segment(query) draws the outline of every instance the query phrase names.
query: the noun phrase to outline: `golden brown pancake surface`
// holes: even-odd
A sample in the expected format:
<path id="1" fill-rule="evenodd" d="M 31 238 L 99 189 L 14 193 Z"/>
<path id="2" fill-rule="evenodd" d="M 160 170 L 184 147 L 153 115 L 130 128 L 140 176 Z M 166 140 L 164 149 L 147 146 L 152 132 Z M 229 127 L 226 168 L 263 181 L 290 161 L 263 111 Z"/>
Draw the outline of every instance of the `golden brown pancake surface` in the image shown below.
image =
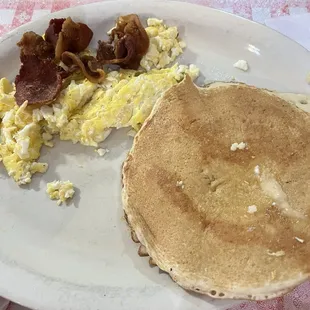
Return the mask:
<path id="1" fill-rule="evenodd" d="M 241 84 L 206 88 L 197 88 L 190 80 L 186 80 L 168 90 L 136 137 L 133 148 L 124 165 L 123 172 L 123 193 L 124 209 L 131 227 L 149 254 L 159 267 L 169 273 L 176 282 L 185 288 L 208 294 L 214 297 L 260 299 L 270 298 L 283 294 L 310 277 L 310 115 L 270 92 Z M 231 144 L 246 142 L 246 149 L 231 150 Z M 252 213 L 253 206 L 257 211 Z"/>

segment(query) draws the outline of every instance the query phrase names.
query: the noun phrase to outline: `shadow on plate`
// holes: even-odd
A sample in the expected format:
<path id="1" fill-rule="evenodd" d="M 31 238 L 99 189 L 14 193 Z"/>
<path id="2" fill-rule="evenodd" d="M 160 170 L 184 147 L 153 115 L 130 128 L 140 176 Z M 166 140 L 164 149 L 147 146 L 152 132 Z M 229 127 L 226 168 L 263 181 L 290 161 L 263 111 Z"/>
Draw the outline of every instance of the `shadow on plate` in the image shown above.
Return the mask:
<path id="1" fill-rule="evenodd" d="M 73 205 L 76 208 L 78 208 L 80 203 L 81 196 L 81 192 L 79 188 L 75 187 L 74 188 L 75 192 L 73 198 L 69 200 L 70 201 L 66 204 L 67 203 L 62 204 L 66 207 L 69 207 Z"/>

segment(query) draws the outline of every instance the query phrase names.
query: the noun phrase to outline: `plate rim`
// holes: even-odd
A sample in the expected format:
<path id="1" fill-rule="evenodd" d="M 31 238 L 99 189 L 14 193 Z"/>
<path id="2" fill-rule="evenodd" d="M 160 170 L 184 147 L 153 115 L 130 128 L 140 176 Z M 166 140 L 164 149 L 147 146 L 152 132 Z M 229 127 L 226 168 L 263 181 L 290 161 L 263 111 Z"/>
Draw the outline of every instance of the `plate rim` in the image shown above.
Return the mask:
<path id="1" fill-rule="evenodd" d="M 216 8 L 213 8 L 202 4 L 196 3 L 191 2 L 193 0 L 187 0 L 190 2 L 187 2 L 180 0 L 136 0 L 138 1 L 148 3 L 158 3 L 162 4 L 167 2 L 174 3 L 177 5 L 189 6 L 190 7 L 203 8 L 207 10 L 217 12 L 217 13 L 227 15 L 233 18 L 237 18 L 247 23 L 250 23 L 263 28 L 268 31 L 270 31 L 279 35 L 305 50 L 310 53 L 310 51 L 301 44 L 275 29 L 271 28 L 264 24 L 251 20 L 239 15 Z M 133 0 L 108 0 L 101 2 L 95 2 L 87 4 L 78 5 L 73 7 L 66 8 L 61 10 L 49 13 L 37 19 L 23 24 L 11 30 L 0 37 L 0 44 L 1 44 L 12 37 L 18 32 L 23 29 L 26 29 L 30 26 L 45 18 L 50 17 L 55 17 L 60 14 L 72 11 L 73 10 L 79 10 L 85 7 L 89 7 L 98 5 L 101 6 L 118 3 L 134 3 Z"/>

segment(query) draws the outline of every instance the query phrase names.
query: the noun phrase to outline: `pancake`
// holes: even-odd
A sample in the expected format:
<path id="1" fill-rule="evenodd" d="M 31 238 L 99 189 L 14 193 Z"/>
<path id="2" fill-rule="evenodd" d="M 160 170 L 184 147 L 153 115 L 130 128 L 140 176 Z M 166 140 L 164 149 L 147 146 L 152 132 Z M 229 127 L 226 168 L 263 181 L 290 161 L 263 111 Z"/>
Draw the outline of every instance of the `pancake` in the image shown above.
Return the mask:
<path id="1" fill-rule="evenodd" d="M 307 96 L 279 94 L 242 84 L 231 84 L 215 83 L 206 88 L 198 88 L 187 77 L 183 82 L 169 89 L 156 105 L 134 140 L 134 145 L 123 166 L 123 207 L 135 241 L 142 243 L 138 254 L 151 256 L 151 263 L 170 274 L 171 278 L 184 288 L 219 298 L 253 299 L 257 300 L 273 298 L 283 294 L 310 278 L 310 115 L 291 102 L 300 103 L 299 99 L 308 100 Z"/>

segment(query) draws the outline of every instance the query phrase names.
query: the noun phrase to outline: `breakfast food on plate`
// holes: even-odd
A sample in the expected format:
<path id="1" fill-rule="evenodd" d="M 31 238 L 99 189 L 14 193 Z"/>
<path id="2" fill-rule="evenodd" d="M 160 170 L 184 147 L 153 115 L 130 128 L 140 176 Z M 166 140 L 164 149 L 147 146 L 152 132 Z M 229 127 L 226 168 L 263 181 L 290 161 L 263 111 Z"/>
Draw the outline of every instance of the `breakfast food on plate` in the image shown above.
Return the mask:
<path id="1" fill-rule="evenodd" d="M 131 14 L 126 16 L 120 16 L 110 34 L 110 42 L 99 41 L 97 53 L 97 61 L 102 64 L 119 64 L 122 68 L 135 69 L 139 69 L 141 58 L 148 52 L 149 44 L 149 37 L 140 21 L 139 17 L 135 14 Z"/>
<path id="2" fill-rule="evenodd" d="M 9 81 L 4 78 L 0 80 L 0 102 L 1 132 L 0 153 L 0 157 L 9 175 L 20 185 L 28 183 L 31 181 L 31 177 L 35 172 L 45 173 L 48 167 L 47 163 L 39 163 L 34 161 L 40 156 L 40 149 L 44 142 L 43 138 L 44 132 L 39 124 L 33 122 L 32 115 L 32 110 L 30 106 L 27 110 L 27 100 L 23 105 L 19 106 L 15 104 L 13 87 L 9 82 Z"/>
<path id="3" fill-rule="evenodd" d="M 93 32 L 86 24 L 82 23 L 76 23 L 69 17 L 67 18 L 53 19 L 51 20 L 47 29 L 45 32 L 45 41 L 50 43 L 54 46 L 55 58 L 56 60 L 60 60 L 62 54 L 66 51 L 77 53 L 84 51 L 88 46 L 93 36 Z"/>
<path id="4" fill-rule="evenodd" d="M 245 60 L 238 60 L 233 66 L 238 69 L 246 72 L 247 71 L 249 70 L 249 66 L 247 61 Z"/>
<path id="5" fill-rule="evenodd" d="M 74 68 L 72 67 L 66 71 L 57 64 L 64 52 L 78 53 L 86 49 L 92 39 L 93 33 L 86 24 L 72 22 L 74 21 L 69 17 L 65 19 L 52 19 L 45 33 L 44 38 L 33 32 L 26 32 L 17 44 L 20 48 L 20 59 L 22 64 L 19 73 L 16 77 L 15 81 L 16 89 L 15 96 L 17 105 L 21 105 L 27 99 L 29 104 L 50 104 L 57 97 L 61 89 L 63 78 L 67 76 L 78 68 L 78 64 L 73 62 Z M 87 76 L 91 75 L 94 81 L 101 81 L 104 73 L 101 68 L 93 72 L 89 70 L 86 75 L 84 67 L 83 73 Z"/>
<path id="6" fill-rule="evenodd" d="M 148 27 L 145 29 L 150 39 L 150 44 L 149 49 L 146 55 L 144 55 L 140 63 L 143 68 L 148 71 L 153 68 L 161 69 L 172 62 L 181 54 L 186 46 L 185 42 L 179 39 L 179 35 L 177 27 L 169 26 L 165 25 L 163 21 L 155 18 L 148 18 L 147 23 Z"/>
<path id="7" fill-rule="evenodd" d="M 309 188 L 310 168 L 310 115 L 290 103 L 295 99 L 299 100 L 297 95 L 288 96 L 240 84 L 213 83 L 206 88 L 197 88 L 190 79 L 186 79 L 169 89 L 161 100 L 157 102 L 151 114 L 135 137 L 133 147 L 123 167 L 123 205 L 127 220 L 131 228 L 133 240 L 141 243 L 139 255 L 150 255 L 152 263 L 168 273 L 182 287 L 219 298 L 268 299 L 285 293 L 310 277 L 310 204 L 310 193 Z M 246 148 L 231 151 L 231 145 L 236 142 L 246 142 Z"/>
<path id="8" fill-rule="evenodd" d="M 70 17 L 51 20 L 43 36 L 31 31 L 24 33 L 19 43 L 21 67 L 13 85 L 5 78 L 0 79 L 0 159 L 9 175 L 19 185 L 30 183 L 34 173 L 46 173 L 49 164 L 38 162 L 42 146 L 54 147 L 53 137 L 94 147 L 99 157 L 110 151 L 100 146 L 113 129 L 128 127 L 128 135 L 134 136 L 134 145 L 123 166 L 123 205 L 127 221 L 132 231 L 133 240 L 140 243 L 139 256 L 150 256 L 150 263 L 167 272 L 181 287 L 220 298 L 266 299 L 281 295 L 310 277 L 310 217 L 309 193 L 310 165 L 310 115 L 296 108 L 310 99 L 302 95 L 282 94 L 235 83 L 214 83 L 200 89 L 192 83 L 199 76 L 199 70 L 193 63 L 187 66 L 174 63 L 187 45 L 180 39 L 177 27 L 165 25 L 161 19 L 149 18 L 145 29 L 137 14 L 117 17 L 115 26 L 108 32 L 109 40 L 99 42 L 96 50 L 89 49 L 94 32 L 85 24 L 73 21 Z M 75 194 L 73 182 L 56 180 L 47 184 L 46 194 L 60 206 Z M 245 60 L 239 60 L 233 66 L 246 72 L 249 67 Z"/>
<path id="9" fill-rule="evenodd" d="M 100 157 L 106 156 L 104 155 L 108 153 L 109 153 L 109 149 L 99 148 L 95 150 Z"/>
<path id="10" fill-rule="evenodd" d="M 104 80 L 106 75 L 104 70 L 98 67 L 94 69 L 91 68 L 89 64 L 90 64 L 92 59 L 93 59 L 93 56 L 90 56 L 86 55 L 81 57 L 71 52 L 66 51 L 62 53 L 62 59 L 61 57 L 63 67 L 67 67 L 67 75 L 68 73 L 69 75 L 70 71 L 80 70 L 84 77 L 88 79 L 91 82 L 96 83 L 100 83 Z"/>
<path id="11" fill-rule="evenodd" d="M 152 18 L 148 19 L 148 27 L 144 29 L 137 15 L 132 14 L 117 18 L 116 25 L 110 33 L 110 39 L 107 43 L 100 40 L 97 51 L 93 52 L 87 49 L 93 35 L 92 31 L 86 24 L 74 22 L 71 18 L 52 19 L 43 37 L 33 32 L 24 33 L 18 45 L 20 49 L 21 68 L 14 85 L 4 78 L 0 80 L 0 115 L 1 123 L 0 158 L 9 175 L 20 185 L 30 183 L 33 174 L 37 172 L 45 173 L 49 164 L 37 162 L 43 145 L 54 147 L 53 138 L 58 134 L 61 140 L 67 140 L 98 148 L 98 154 L 104 154 L 99 145 L 110 133 L 112 129 L 126 127 L 138 131 L 157 101 L 167 89 L 181 81 L 188 73 L 193 80 L 199 75 L 199 69 L 193 65 L 186 66 L 177 64 L 169 67 L 178 55 L 182 53 L 185 43 L 179 40 L 177 28 L 166 26 L 163 21 Z M 117 64 L 123 68 L 107 67 L 106 64 Z"/>
<path id="12" fill-rule="evenodd" d="M 49 198 L 53 200 L 57 200 L 57 204 L 60 205 L 68 200 L 68 199 L 72 198 L 75 192 L 73 184 L 69 181 L 58 181 L 54 181 L 49 183 L 47 183 L 47 187 L 46 192 L 49 196 Z"/>
<path id="13" fill-rule="evenodd" d="M 22 105 L 27 99 L 28 105 L 37 104 L 43 104 L 50 103 L 57 97 L 61 90 L 62 84 L 62 80 L 61 73 L 57 69 L 57 65 L 51 60 L 42 60 L 34 56 L 24 56 L 21 68 L 20 69 L 19 75 L 16 76 L 15 83 L 16 88 L 15 95 L 17 105 Z"/>
<path id="14" fill-rule="evenodd" d="M 176 66 L 171 68 L 159 70 L 152 70 L 146 73 L 142 73 L 137 76 L 132 71 L 124 72 L 121 71 L 117 76 L 114 72 L 111 79 L 114 87 L 107 89 L 103 87 L 97 89 L 89 102 L 78 110 L 70 118 L 68 123 L 60 128 L 60 138 L 63 140 L 70 140 L 75 143 L 79 142 L 82 144 L 97 147 L 99 143 L 103 141 L 110 132 L 110 128 L 132 127 L 136 130 L 138 130 L 151 111 L 155 103 L 168 88 L 182 80 L 186 73 L 190 73 L 194 79 L 199 73 L 196 67 Z"/>

